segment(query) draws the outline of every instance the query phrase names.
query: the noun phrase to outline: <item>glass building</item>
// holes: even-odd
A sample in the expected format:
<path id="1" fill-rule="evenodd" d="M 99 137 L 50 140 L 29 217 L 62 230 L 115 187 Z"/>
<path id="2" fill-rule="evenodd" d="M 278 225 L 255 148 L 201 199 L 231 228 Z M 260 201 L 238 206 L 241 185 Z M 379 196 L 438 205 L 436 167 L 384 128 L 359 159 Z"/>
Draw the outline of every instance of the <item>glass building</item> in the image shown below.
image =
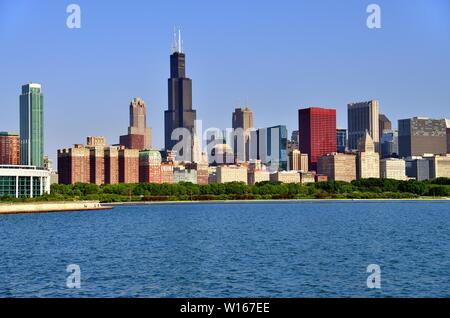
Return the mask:
<path id="1" fill-rule="evenodd" d="M 256 159 L 260 160 L 263 164 L 267 165 L 270 171 L 286 171 L 288 168 L 288 157 L 287 153 L 288 133 L 286 126 L 282 125 L 267 128 L 259 129 L 255 132 L 257 141 L 256 145 L 257 153 Z M 255 159 L 253 152 L 251 152 L 251 159 Z M 252 149 L 254 149 L 254 141 L 251 141 Z"/>
<path id="2" fill-rule="evenodd" d="M 345 153 L 347 148 L 347 130 L 345 129 L 337 129 L 336 133 L 337 143 L 337 152 L 341 153 Z"/>
<path id="3" fill-rule="evenodd" d="M 29 165 L 39 167 L 44 167 L 44 126 L 43 109 L 44 105 L 43 101 L 43 97 L 40 84 L 31 83 L 22 86 L 22 93 L 20 96 L 20 161 L 21 165 Z"/>
<path id="4" fill-rule="evenodd" d="M 37 197 L 50 192 L 50 171 L 43 168 L 39 168 L 32 166 L 4 165 L 0 165 L 0 197 L 29 198 Z"/>

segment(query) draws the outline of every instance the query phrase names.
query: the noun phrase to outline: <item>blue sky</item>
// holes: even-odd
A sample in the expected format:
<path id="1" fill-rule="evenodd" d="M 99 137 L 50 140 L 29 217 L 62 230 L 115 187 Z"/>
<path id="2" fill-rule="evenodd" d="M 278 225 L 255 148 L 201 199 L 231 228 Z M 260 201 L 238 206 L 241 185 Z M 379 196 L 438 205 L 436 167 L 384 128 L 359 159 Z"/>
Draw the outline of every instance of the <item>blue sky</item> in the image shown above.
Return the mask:
<path id="1" fill-rule="evenodd" d="M 42 83 L 45 96 L 46 151 L 54 159 L 57 149 L 84 142 L 87 135 L 105 135 L 110 143 L 118 143 L 118 136 L 127 132 L 129 101 L 137 95 L 147 102 L 149 123 L 153 130 L 155 147 L 163 146 L 163 112 L 167 107 L 167 83 L 172 35 L 174 24 L 182 28 L 188 76 L 193 79 L 193 102 L 204 127 L 231 127 L 231 112 L 239 104 L 247 102 L 254 112 L 256 126 L 263 127 L 285 124 L 290 131 L 297 128 L 297 109 L 313 106 L 337 108 L 339 127 L 346 127 L 346 105 L 350 102 L 376 98 L 380 100 L 382 110 L 392 121 L 413 116 L 450 117 L 450 1 L 446 0 L 313 0 L 272 1 L 254 0 L 165 0 L 137 1 L 76 0 L 70 1 L 40 0 L 0 0 L 0 131 L 18 131 L 19 97 L 21 85 L 30 81 Z M 373 2 L 382 8 L 382 30 L 369 30 L 366 25 L 366 7 Z M 71 2 L 81 6 L 82 29 L 66 28 L 66 8 Z"/>

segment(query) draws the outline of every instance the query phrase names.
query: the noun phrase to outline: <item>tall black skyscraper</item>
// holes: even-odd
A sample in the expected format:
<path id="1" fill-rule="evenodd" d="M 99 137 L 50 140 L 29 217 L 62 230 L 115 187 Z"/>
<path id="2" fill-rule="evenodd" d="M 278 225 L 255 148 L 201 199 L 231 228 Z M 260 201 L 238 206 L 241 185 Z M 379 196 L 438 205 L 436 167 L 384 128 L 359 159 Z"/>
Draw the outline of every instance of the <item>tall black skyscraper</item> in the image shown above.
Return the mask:
<path id="1" fill-rule="evenodd" d="M 165 111 L 165 146 L 166 150 L 171 150 L 178 141 L 176 140 L 171 140 L 171 136 L 174 129 L 182 127 L 188 129 L 191 133 L 192 138 L 194 138 L 195 129 L 196 111 L 192 109 L 192 80 L 186 77 L 185 62 L 185 55 L 183 52 L 180 32 L 178 32 L 178 40 L 174 34 L 174 43 L 171 56 L 170 57 L 170 77 L 168 80 L 168 110 Z"/>

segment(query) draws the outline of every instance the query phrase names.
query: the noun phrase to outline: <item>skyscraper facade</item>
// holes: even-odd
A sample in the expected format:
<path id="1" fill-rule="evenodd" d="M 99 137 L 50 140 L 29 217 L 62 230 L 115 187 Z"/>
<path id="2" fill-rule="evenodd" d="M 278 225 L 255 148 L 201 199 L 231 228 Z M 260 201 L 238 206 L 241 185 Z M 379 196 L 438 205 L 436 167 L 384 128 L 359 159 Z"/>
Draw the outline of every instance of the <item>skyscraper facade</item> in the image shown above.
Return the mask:
<path id="1" fill-rule="evenodd" d="M 256 131 L 257 141 L 257 158 L 250 158 L 260 160 L 263 164 L 267 165 L 270 171 L 288 170 L 288 156 L 287 152 L 288 134 L 286 126 L 282 125 L 272 127 L 259 129 Z M 253 146 L 254 140 L 252 143 L 252 148 Z"/>
<path id="2" fill-rule="evenodd" d="M 443 154 L 447 153 L 447 144 L 446 123 L 445 119 L 434 119 L 422 117 L 416 117 L 409 119 L 398 120 L 399 129 L 398 133 L 399 151 L 399 156 L 401 157 L 422 156 L 426 154 Z"/>
<path id="3" fill-rule="evenodd" d="M 44 117 L 43 113 L 44 109 L 44 102 L 40 84 L 31 83 L 22 86 L 22 93 L 20 96 L 20 161 L 22 165 L 30 165 L 40 167 L 44 167 Z"/>
<path id="4" fill-rule="evenodd" d="M 337 141 L 337 152 L 341 153 L 345 153 L 347 148 L 347 130 L 345 129 L 337 129 L 336 133 Z"/>
<path id="5" fill-rule="evenodd" d="M 20 165 L 20 138 L 18 134 L 5 132 L 0 132 L 0 165 Z"/>
<path id="6" fill-rule="evenodd" d="M 179 140 L 172 140 L 172 132 L 178 128 L 185 128 L 190 133 L 191 139 L 191 153 L 193 153 L 192 149 L 194 143 L 196 112 L 192 106 L 192 81 L 186 75 L 185 62 L 186 58 L 182 48 L 181 36 L 179 32 L 178 37 L 178 42 L 174 43 L 173 52 L 170 58 L 170 77 L 168 80 L 168 110 L 165 111 L 165 150 L 172 150 Z"/>
<path id="7" fill-rule="evenodd" d="M 242 129 L 242 136 L 239 134 L 235 134 L 234 139 L 234 154 L 238 161 L 244 161 L 244 162 L 249 160 L 249 147 L 250 129 L 254 127 L 253 120 L 253 113 L 249 107 L 243 108 L 236 108 L 232 116 L 232 126 L 233 130 Z M 240 154 L 239 151 L 239 143 L 242 143 L 244 153 Z"/>
<path id="8" fill-rule="evenodd" d="M 391 122 L 386 115 L 382 114 L 379 114 L 379 128 L 380 142 L 384 132 L 392 130 L 392 124 Z"/>
<path id="9" fill-rule="evenodd" d="M 141 98 L 137 97 L 132 100 L 130 104 L 129 110 L 130 114 L 130 125 L 128 129 L 128 134 L 120 137 L 120 144 L 124 146 L 129 149 L 135 149 L 139 150 L 150 149 L 152 146 L 152 132 L 151 128 L 148 128 L 146 118 L 147 110 L 146 106 L 144 102 Z"/>
<path id="10" fill-rule="evenodd" d="M 379 154 L 375 152 L 375 146 L 373 141 L 371 137 L 367 131 L 366 134 L 359 142 L 358 147 L 358 152 L 356 160 L 356 164 L 357 176 L 358 179 L 379 178 L 380 176 L 380 159 Z"/>
<path id="11" fill-rule="evenodd" d="M 380 147 L 380 153 L 382 158 L 385 158 L 398 157 L 399 150 L 398 149 L 398 131 L 396 130 L 385 130 L 380 141 L 381 146 Z"/>
<path id="12" fill-rule="evenodd" d="M 336 144 L 337 140 L 336 135 L 336 109 L 313 108 L 299 109 L 299 149 L 301 152 L 309 155 L 309 169 L 316 171 L 317 168 L 318 157 L 327 154 L 336 152 Z"/>
<path id="13" fill-rule="evenodd" d="M 348 104 L 348 142 L 350 150 L 357 150 L 359 140 L 363 138 L 367 131 L 373 140 L 375 145 L 375 150 L 379 152 L 379 143 L 380 139 L 379 128 L 379 102 L 375 100 L 370 101 Z"/>

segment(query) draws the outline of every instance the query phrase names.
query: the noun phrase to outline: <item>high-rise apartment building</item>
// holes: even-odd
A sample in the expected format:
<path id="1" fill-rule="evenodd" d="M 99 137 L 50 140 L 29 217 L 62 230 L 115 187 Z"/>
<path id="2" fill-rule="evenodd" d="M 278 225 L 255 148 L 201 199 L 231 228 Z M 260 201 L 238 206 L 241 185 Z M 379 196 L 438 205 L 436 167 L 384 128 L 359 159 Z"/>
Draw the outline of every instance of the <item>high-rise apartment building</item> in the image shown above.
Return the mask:
<path id="1" fill-rule="evenodd" d="M 376 153 L 379 149 L 380 134 L 379 129 L 379 102 L 376 100 L 348 104 L 348 145 L 351 150 L 357 150 L 359 140 L 363 138 L 367 131 L 373 140 L 375 145 Z"/>
<path id="2" fill-rule="evenodd" d="M 134 149 L 141 150 L 150 149 L 152 146 L 152 129 L 147 127 L 147 121 L 146 117 L 147 111 L 146 105 L 142 99 L 137 97 L 131 101 L 129 109 L 130 115 L 130 125 L 128 129 L 128 134 L 120 137 L 120 144 L 124 146 L 129 149 Z"/>
<path id="3" fill-rule="evenodd" d="M 14 133 L 4 132 L 0 132 L 0 165 L 20 165 L 20 138 L 18 134 Z"/>
<path id="4" fill-rule="evenodd" d="M 232 116 L 232 127 L 235 132 L 234 135 L 234 154 L 238 162 L 244 162 L 249 161 L 249 149 L 250 129 L 254 128 L 253 119 L 253 113 L 249 107 L 243 108 L 236 108 Z M 235 131 L 241 129 L 243 131 Z"/>
<path id="5" fill-rule="evenodd" d="M 21 165 L 30 165 L 38 167 L 43 167 L 44 165 L 43 158 L 44 160 L 44 99 L 41 90 L 41 84 L 31 83 L 22 86 L 22 93 L 20 96 L 20 159 Z"/>
<path id="6" fill-rule="evenodd" d="M 415 117 L 410 119 L 398 120 L 399 129 L 398 133 L 399 151 L 399 157 L 405 157 L 422 156 L 426 154 L 447 154 L 447 144 L 446 121 L 445 119 L 433 119 L 422 117 Z"/>
<path id="7" fill-rule="evenodd" d="M 195 129 L 196 112 L 193 108 L 192 103 L 192 80 L 186 77 L 186 58 L 182 48 L 181 36 L 179 31 L 177 42 L 174 36 L 174 43 L 172 53 L 170 57 L 170 77 L 168 80 L 168 110 L 165 111 L 165 150 L 171 150 L 180 140 L 172 140 L 172 132 L 178 128 L 185 128 L 190 134 L 191 140 L 191 144 L 185 146 L 190 148 L 191 155 L 193 152 Z M 191 158 L 186 158 L 185 152 L 177 156 L 184 156 L 184 161 L 191 161 Z"/>
<path id="8" fill-rule="evenodd" d="M 330 153 L 336 152 L 336 144 L 337 140 L 336 135 L 336 109 L 312 108 L 308 108 L 306 109 L 300 109 L 298 114 L 299 118 L 299 149 L 301 152 L 309 155 L 309 168 L 312 170 L 317 170 L 318 157 Z"/>

